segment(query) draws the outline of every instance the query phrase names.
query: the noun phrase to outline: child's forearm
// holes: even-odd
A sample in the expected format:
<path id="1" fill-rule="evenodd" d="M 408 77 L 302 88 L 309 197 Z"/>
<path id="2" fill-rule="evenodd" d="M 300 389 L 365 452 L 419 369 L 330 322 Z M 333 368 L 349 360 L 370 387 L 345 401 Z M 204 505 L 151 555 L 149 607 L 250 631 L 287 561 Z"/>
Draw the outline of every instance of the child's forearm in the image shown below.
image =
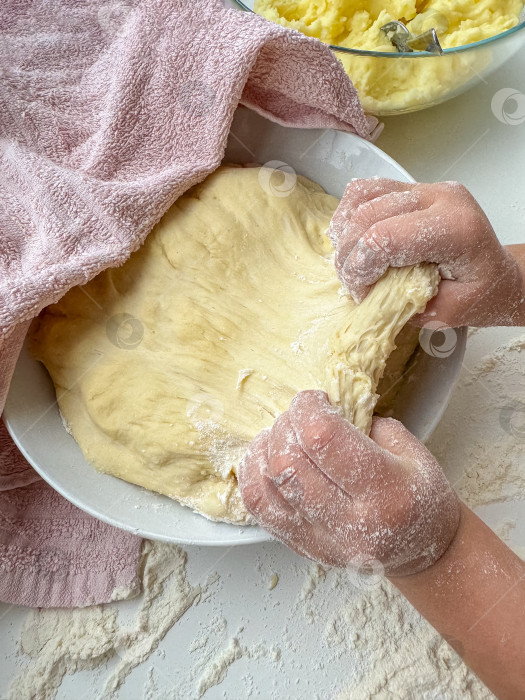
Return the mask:
<path id="1" fill-rule="evenodd" d="M 463 659 L 500 700 L 523 700 L 525 696 L 525 564 L 467 507 L 463 506 L 459 528 L 456 536 L 446 553 L 432 566 L 420 573 L 405 577 L 392 577 L 391 581 L 433 626 L 456 647 Z"/>
<path id="2" fill-rule="evenodd" d="M 513 245 L 504 246 L 517 262 L 520 268 L 521 272 L 523 299 L 521 306 L 517 313 L 514 325 L 525 326 L 525 244 L 513 244 Z"/>

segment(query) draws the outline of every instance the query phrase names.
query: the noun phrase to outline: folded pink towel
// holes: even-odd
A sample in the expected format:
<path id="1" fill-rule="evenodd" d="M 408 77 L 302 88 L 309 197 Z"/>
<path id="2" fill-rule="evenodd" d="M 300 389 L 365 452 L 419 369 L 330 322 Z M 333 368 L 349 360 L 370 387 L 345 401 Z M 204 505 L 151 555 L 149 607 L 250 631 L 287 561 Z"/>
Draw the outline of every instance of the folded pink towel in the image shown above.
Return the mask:
<path id="1" fill-rule="evenodd" d="M 43 0 L 7 0 L 0 21 L 0 407 L 2 411 L 12 372 L 30 319 L 73 286 L 84 283 L 106 267 L 119 265 L 141 244 L 148 232 L 181 193 L 207 176 L 220 164 L 233 114 L 239 102 L 283 124 L 305 127 L 340 128 L 369 138 L 378 121 L 364 115 L 355 90 L 330 50 L 319 42 L 250 14 L 224 8 L 218 0 Z M 32 605 L 79 605 L 108 600 L 114 587 L 131 585 L 138 554 L 137 540 L 89 518 L 72 507 L 30 472 L 20 457 L 15 461 L 4 431 L 1 440 L 10 457 L 0 460 L 3 483 L 1 495 L 0 599 Z"/>

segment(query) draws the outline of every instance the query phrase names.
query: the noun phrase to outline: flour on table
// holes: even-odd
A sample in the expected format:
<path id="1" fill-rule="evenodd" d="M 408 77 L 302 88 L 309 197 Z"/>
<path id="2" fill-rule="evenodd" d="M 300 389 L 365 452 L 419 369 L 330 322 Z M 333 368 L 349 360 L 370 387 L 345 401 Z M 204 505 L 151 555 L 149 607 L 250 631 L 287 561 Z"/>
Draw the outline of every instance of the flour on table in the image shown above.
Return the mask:
<path id="1" fill-rule="evenodd" d="M 292 622 L 285 627 L 283 638 L 283 655 L 293 650 L 293 661 L 288 669 L 290 674 L 302 678 L 308 672 L 321 673 L 327 681 L 326 696 L 339 700 L 391 700 L 398 697 L 407 700 L 493 700 L 496 699 L 464 664 L 456 653 L 431 626 L 388 581 L 377 578 L 370 587 L 370 577 L 357 578 L 354 571 L 324 567 L 322 574 L 311 565 L 306 565 L 303 584 L 289 617 L 291 621 L 302 619 L 319 638 L 315 657 L 303 658 L 292 642 Z M 330 676 L 329 671 L 341 657 L 350 659 L 345 677 Z M 332 605 L 335 597 L 340 604 Z"/>
<path id="2" fill-rule="evenodd" d="M 325 579 L 326 575 L 326 569 L 320 564 L 314 562 L 308 566 L 307 574 L 305 578 L 303 586 L 299 595 L 300 601 L 305 601 L 311 598 L 319 583 Z"/>
<path id="3" fill-rule="evenodd" d="M 461 498 L 472 509 L 496 503 L 525 501 L 525 430 L 523 426 L 525 415 L 525 357 L 520 353 L 525 347 L 525 335 L 503 344 L 490 354 L 483 357 L 472 367 L 464 366 L 461 379 L 442 420 L 429 442 L 428 447 L 438 459 Z M 509 544 L 522 557 L 523 553 L 510 540 Z M 511 535 L 512 529 L 507 527 L 504 540 Z M 487 439 L 491 432 L 494 437 Z"/>
<path id="4" fill-rule="evenodd" d="M 148 670 L 142 696 L 143 700 L 160 700 L 160 692 L 157 681 L 154 671 L 154 667 L 152 665 Z"/>
<path id="5" fill-rule="evenodd" d="M 85 670 L 95 670 L 118 655 L 119 662 L 106 681 L 103 698 L 110 698 L 121 685 L 131 670 L 149 658 L 168 631 L 192 605 L 198 601 L 202 591 L 200 586 L 193 587 L 186 581 L 186 553 L 178 547 L 162 543 L 146 543 L 144 552 L 143 591 L 141 604 L 132 623 L 119 626 L 117 614 L 118 608 L 113 605 L 102 605 L 79 609 L 38 609 L 29 613 L 22 631 L 21 650 L 34 661 L 12 682 L 8 692 L 8 700 L 19 700 L 23 698 L 37 698 L 41 700 L 52 700 L 66 675 Z"/>
<path id="6" fill-rule="evenodd" d="M 197 684 L 197 694 L 199 698 L 210 688 L 219 684 L 224 680 L 228 669 L 234 661 L 240 659 L 243 654 L 241 647 L 237 638 L 230 639 L 226 648 L 214 658 L 210 662 L 206 667 L 202 675 Z"/>
<path id="7" fill-rule="evenodd" d="M 324 633 L 324 641 L 335 653 L 344 654 L 355 648 L 365 661 L 351 684 L 339 691 L 336 696 L 338 700 L 389 700 L 396 697 L 405 700 L 457 700 L 461 699 L 490 700 L 495 698 L 464 664 L 456 653 L 416 611 L 389 582 L 383 581 L 378 587 L 365 593 L 349 603 L 327 623 Z M 337 572 L 346 587 L 352 584 L 344 580 L 347 572 Z"/>
<path id="8" fill-rule="evenodd" d="M 220 684 L 225 678 L 229 668 L 234 662 L 244 657 L 248 659 L 257 660 L 263 658 L 269 659 L 271 663 L 278 664 L 281 660 L 281 652 L 279 648 L 274 645 L 267 646 L 263 644 L 258 644 L 250 646 L 242 645 L 237 637 L 231 637 L 226 646 L 215 654 L 209 656 L 200 676 L 197 682 L 196 692 L 199 699 L 211 688 Z"/>
<path id="9" fill-rule="evenodd" d="M 225 618 L 220 616 L 215 616 L 206 624 L 206 633 L 194 639 L 189 647 L 189 651 L 192 653 L 207 646 L 211 638 L 217 637 L 226 630 L 227 622 Z"/>

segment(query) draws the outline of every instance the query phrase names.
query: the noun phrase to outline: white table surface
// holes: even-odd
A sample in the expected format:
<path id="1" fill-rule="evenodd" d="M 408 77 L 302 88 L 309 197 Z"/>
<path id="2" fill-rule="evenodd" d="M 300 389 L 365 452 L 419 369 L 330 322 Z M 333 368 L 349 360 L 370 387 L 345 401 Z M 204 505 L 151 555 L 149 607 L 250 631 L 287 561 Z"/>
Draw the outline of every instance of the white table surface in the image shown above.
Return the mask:
<path id="1" fill-rule="evenodd" d="M 250 685 L 256 698 L 295 698 L 332 697 L 333 689 L 346 677 L 348 660 L 343 658 L 324 669 L 317 664 L 321 642 L 318 628 L 303 619 L 287 619 L 304 582 L 308 564 L 277 543 L 226 549 L 188 547 L 188 579 L 193 584 L 205 579 L 210 571 L 218 572 L 219 578 L 206 601 L 191 609 L 168 634 L 150 661 L 132 672 L 117 697 L 122 700 L 137 700 L 144 697 L 195 697 L 195 683 L 191 676 L 194 659 L 188 649 L 191 641 L 200 635 L 214 615 L 227 619 L 227 628 L 217 642 L 219 647 L 240 630 L 239 638 L 243 644 L 251 645 L 262 639 L 279 644 L 286 625 L 291 642 L 283 650 L 283 661 L 276 667 L 268 660 L 242 659 L 231 666 L 225 680 L 205 694 L 205 699 L 246 697 Z M 525 124 L 510 126 L 497 121 L 491 110 L 491 98 L 500 87 L 511 87 L 525 94 L 524 50 L 482 85 L 442 106 L 405 116 L 386 119 L 385 130 L 376 144 L 401 163 L 418 180 L 456 179 L 467 185 L 484 207 L 504 243 L 525 242 Z M 11 679 L 21 668 L 17 647 L 20 629 L 28 609 L 0 604 L 0 698 Z M 65 680 L 57 697 L 63 700 L 75 697 L 96 698 L 113 664 L 109 665 L 100 672 L 82 672 Z M 465 363 L 467 368 L 506 340 L 523 334 L 523 329 L 492 329 L 476 334 L 468 348 Z M 153 695 L 145 693 L 148 669 L 153 665 L 158 689 Z M 340 603 L 341 593 L 330 592 L 324 610 L 335 609 Z M 525 545 L 525 517 L 522 508 L 518 516 L 518 536 Z M 490 509 L 483 513 L 489 524 L 498 525 L 494 518 L 501 520 L 501 506 L 492 518 Z M 508 390 L 514 396 L 518 385 L 524 388 L 525 381 L 517 374 Z M 279 583 L 273 591 L 267 589 L 272 573 L 279 574 Z M 119 605 L 131 610 L 136 603 L 130 601 Z M 487 433 L 487 441 L 497 439 Z M 179 694 L 172 694 L 173 688 L 179 688 Z"/>

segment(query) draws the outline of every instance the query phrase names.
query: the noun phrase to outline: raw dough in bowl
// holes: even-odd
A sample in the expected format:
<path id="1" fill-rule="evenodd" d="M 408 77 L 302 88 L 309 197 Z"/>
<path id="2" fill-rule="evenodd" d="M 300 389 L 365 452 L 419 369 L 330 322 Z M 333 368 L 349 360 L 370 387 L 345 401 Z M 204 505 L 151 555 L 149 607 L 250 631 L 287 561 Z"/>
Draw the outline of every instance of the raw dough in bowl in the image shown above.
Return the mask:
<path id="1" fill-rule="evenodd" d="M 236 467 L 250 440 L 263 428 L 270 426 L 300 389 L 327 389 L 333 401 L 363 430 L 368 430 L 376 398 L 375 390 L 399 330 L 412 314 L 422 309 L 437 288 L 437 273 L 433 265 L 389 271 L 358 308 L 343 291 L 334 269 L 332 245 L 325 234 L 338 200 L 301 176 L 288 189 L 276 186 L 272 179 L 281 175 L 266 168 L 222 167 L 179 199 L 152 231 L 141 248 L 120 268 L 107 270 L 82 287 L 73 288 L 56 304 L 45 308 L 31 330 L 31 352 L 46 366 L 55 385 L 61 414 L 85 456 L 99 470 L 177 499 L 209 518 L 243 523 L 248 517 L 237 488 Z"/>

